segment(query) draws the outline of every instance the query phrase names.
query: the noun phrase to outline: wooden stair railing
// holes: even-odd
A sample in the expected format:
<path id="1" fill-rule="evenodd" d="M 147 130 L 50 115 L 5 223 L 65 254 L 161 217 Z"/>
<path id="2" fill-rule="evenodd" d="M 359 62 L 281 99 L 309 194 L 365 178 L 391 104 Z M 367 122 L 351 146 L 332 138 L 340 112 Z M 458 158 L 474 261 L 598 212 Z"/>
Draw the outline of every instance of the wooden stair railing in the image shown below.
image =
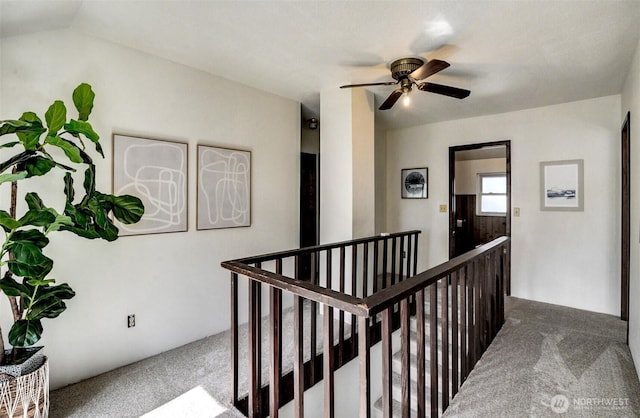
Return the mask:
<path id="1" fill-rule="evenodd" d="M 405 232 L 224 262 L 221 266 L 231 270 L 231 350 L 233 403 L 249 417 L 278 416 L 280 407 L 293 399 L 295 417 L 304 418 L 304 391 L 322 380 L 324 385 L 324 417 L 336 417 L 334 371 L 355 358 L 359 358 L 359 413 L 362 418 L 372 416 L 371 378 L 382 379 L 382 397 L 377 403 L 383 417 L 438 416 L 443 411 L 504 322 L 504 289 L 509 280 L 509 238 L 503 237 L 443 264 L 416 275 L 418 231 Z M 247 396 L 239 396 L 239 276 L 249 278 L 247 295 L 249 358 Z M 293 296 L 293 337 L 294 349 L 293 370 L 282 374 L 283 291 Z M 267 384 L 262 378 L 262 301 L 262 285 L 269 286 L 269 378 Z M 400 355 L 401 390 L 393 390 L 393 332 L 400 329 Z M 380 341 L 382 349 L 382 376 L 371 376 L 371 347 Z M 303 280 L 298 277 L 300 259 L 305 256 L 312 261 L 311 276 Z M 317 325 L 318 304 L 322 304 L 322 351 L 317 353 L 318 334 Z M 309 304 L 310 326 L 304 330 L 304 305 Z M 309 360 L 305 361 L 304 342 L 305 334 L 309 340 Z"/>

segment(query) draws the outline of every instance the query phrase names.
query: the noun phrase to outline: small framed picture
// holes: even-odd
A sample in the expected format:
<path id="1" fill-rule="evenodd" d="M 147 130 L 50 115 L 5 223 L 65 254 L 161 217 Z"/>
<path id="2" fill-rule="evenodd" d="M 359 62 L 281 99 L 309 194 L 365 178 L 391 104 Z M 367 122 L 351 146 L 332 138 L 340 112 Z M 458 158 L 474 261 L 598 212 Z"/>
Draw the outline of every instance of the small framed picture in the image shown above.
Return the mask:
<path id="1" fill-rule="evenodd" d="M 583 160 L 565 160 L 563 161 L 540 162 L 541 211 L 584 211 Z"/>
<path id="2" fill-rule="evenodd" d="M 404 199 L 424 199 L 428 198 L 428 168 L 413 168 L 409 169 L 402 169 L 401 174 L 401 197 Z"/>

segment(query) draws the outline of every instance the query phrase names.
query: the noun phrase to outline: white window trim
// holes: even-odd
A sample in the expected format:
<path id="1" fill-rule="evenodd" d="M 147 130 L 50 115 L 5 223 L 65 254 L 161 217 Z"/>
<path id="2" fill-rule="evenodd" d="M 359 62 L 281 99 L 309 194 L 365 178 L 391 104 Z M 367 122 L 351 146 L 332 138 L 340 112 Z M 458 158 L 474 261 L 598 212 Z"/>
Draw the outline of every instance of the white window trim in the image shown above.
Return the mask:
<path id="1" fill-rule="evenodd" d="M 500 216 L 502 217 L 507 215 L 506 211 L 504 212 L 483 212 L 481 209 L 481 199 L 483 195 L 482 188 L 482 179 L 488 177 L 506 177 L 507 173 L 505 172 L 495 172 L 491 173 L 477 173 L 476 192 L 476 216 Z M 489 196 L 507 196 L 507 193 L 485 193 L 484 195 Z"/>

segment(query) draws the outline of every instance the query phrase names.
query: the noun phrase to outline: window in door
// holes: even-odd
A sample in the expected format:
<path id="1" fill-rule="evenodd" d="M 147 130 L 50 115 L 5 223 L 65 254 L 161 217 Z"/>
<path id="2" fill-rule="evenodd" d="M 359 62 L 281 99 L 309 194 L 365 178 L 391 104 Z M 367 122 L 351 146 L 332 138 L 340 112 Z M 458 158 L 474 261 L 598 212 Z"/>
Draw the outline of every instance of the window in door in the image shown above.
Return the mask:
<path id="1" fill-rule="evenodd" d="M 506 216 L 507 206 L 507 180 L 506 173 L 479 173 L 477 176 L 478 181 L 477 186 L 477 201 L 476 214 L 479 216 Z"/>

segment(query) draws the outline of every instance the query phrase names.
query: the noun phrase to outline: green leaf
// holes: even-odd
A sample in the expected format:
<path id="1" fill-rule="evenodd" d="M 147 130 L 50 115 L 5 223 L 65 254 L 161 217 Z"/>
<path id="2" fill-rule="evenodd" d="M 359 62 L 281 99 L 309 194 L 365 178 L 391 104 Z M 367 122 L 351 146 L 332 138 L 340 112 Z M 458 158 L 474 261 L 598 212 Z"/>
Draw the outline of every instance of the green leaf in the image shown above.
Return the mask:
<path id="1" fill-rule="evenodd" d="M 110 199 L 113 206 L 113 212 L 116 218 L 119 221 L 125 224 L 132 224 L 138 222 L 142 217 L 144 213 L 144 206 L 141 200 L 135 196 L 127 195 L 120 196 L 110 196 Z"/>
<path id="2" fill-rule="evenodd" d="M 17 276 L 28 277 L 37 277 L 41 278 L 49 274 L 53 266 L 53 261 L 47 258 L 47 262 L 44 261 L 42 265 L 36 265 L 29 263 L 25 263 L 15 260 L 11 260 L 7 263 L 10 271 Z"/>
<path id="3" fill-rule="evenodd" d="M 87 122 L 81 121 L 77 121 L 72 119 L 69 123 L 64 126 L 66 131 L 74 135 L 74 136 L 83 135 L 94 143 L 97 151 L 104 159 L 104 154 L 101 146 L 99 142 L 99 136 L 93 129 L 91 125 Z"/>
<path id="4" fill-rule="evenodd" d="M 11 271 L 18 276 L 24 277 L 43 278 L 50 272 L 53 266 L 53 260 L 45 256 L 39 247 L 29 242 L 20 242 L 18 243 L 13 243 L 10 248 L 14 255 L 15 259 L 9 260 L 8 264 Z"/>
<path id="5" fill-rule="evenodd" d="M 30 210 L 40 210 L 45 209 L 44 203 L 37 193 L 33 192 L 30 192 L 25 195 L 25 200 Z"/>
<path id="6" fill-rule="evenodd" d="M 32 151 L 27 150 L 13 156 L 7 160 L 0 164 L 0 173 L 4 172 L 9 168 L 13 166 L 18 166 L 22 165 L 36 154 Z M 17 171 L 23 171 L 22 169 Z"/>
<path id="7" fill-rule="evenodd" d="M 64 178 L 64 191 L 67 201 L 67 202 L 72 203 L 75 198 L 75 191 L 73 185 L 74 182 L 72 177 L 70 173 L 66 172 Z"/>
<path id="8" fill-rule="evenodd" d="M 50 319 L 58 317 L 66 308 L 66 305 L 63 301 L 56 297 L 50 297 L 33 304 L 30 310 L 26 314 L 25 316 L 27 320 L 38 320 L 44 318 L 50 318 Z"/>
<path id="9" fill-rule="evenodd" d="M 40 248 L 44 248 L 49 243 L 49 239 L 45 235 L 39 231 L 35 229 L 30 229 L 26 230 L 20 230 L 16 231 L 12 234 L 10 238 L 10 242 L 18 243 L 19 242 L 28 242 Z"/>
<path id="10" fill-rule="evenodd" d="M 28 288 L 24 285 L 19 283 L 13 278 L 4 277 L 4 278 L 0 280 L 0 288 L 7 296 L 14 297 L 23 297 L 27 298 L 31 296 Z"/>
<path id="11" fill-rule="evenodd" d="M 118 238 L 119 231 L 117 227 L 107 218 L 107 223 L 105 228 L 100 227 L 96 228 L 97 233 L 99 234 L 100 238 L 104 239 L 109 242 L 114 241 Z"/>
<path id="12" fill-rule="evenodd" d="M 55 221 L 50 224 L 49 225 L 45 230 L 45 234 L 63 229 L 64 226 L 73 226 L 73 222 L 71 218 L 71 217 L 63 215 L 58 214 L 55 219 Z"/>
<path id="13" fill-rule="evenodd" d="M 35 300 L 37 301 L 48 298 L 54 296 L 60 299 L 69 299 L 73 298 L 76 294 L 72 289 L 67 283 L 64 283 L 59 285 L 42 287 L 37 290 Z"/>
<path id="14" fill-rule="evenodd" d="M 7 134 L 11 134 L 19 132 L 27 133 L 31 133 L 38 132 L 42 133 L 42 127 L 35 126 L 31 123 L 20 120 L 4 120 L 0 122 L 0 136 Z"/>
<path id="15" fill-rule="evenodd" d="M 79 210 L 76 206 L 71 204 L 72 203 L 66 202 L 65 209 L 64 213 L 72 219 L 73 225 L 85 229 L 88 225 L 88 218 L 86 214 Z"/>
<path id="16" fill-rule="evenodd" d="M 31 210 L 27 211 L 23 217 L 19 219 L 20 224 L 23 226 L 29 225 L 41 227 L 46 227 L 56 220 L 56 216 L 47 209 L 41 210 Z"/>
<path id="17" fill-rule="evenodd" d="M 72 96 L 74 104 L 79 113 L 79 119 L 82 121 L 86 121 L 91 113 L 95 96 L 94 92 L 92 90 L 90 84 L 82 83 L 75 89 Z"/>
<path id="18" fill-rule="evenodd" d="M 63 102 L 58 100 L 51 105 L 45 114 L 45 118 L 49 132 L 48 136 L 56 136 L 58 132 L 64 125 L 67 119 L 66 108 Z"/>
<path id="19" fill-rule="evenodd" d="M 91 123 L 84 121 L 79 121 L 72 119 L 68 123 L 64 125 L 65 130 L 73 134 L 79 134 L 83 135 L 94 143 L 99 141 L 100 137 L 93 129 Z"/>
<path id="20" fill-rule="evenodd" d="M 35 113 L 31 112 L 26 112 L 21 116 L 20 120 L 26 122 L 31 123 L 33 131 L 29 132 L 16 132 L 16 134 L 20 140 L 26 150 L 36 150 L 39 144 L 41 134 L 47 130 L 42 126 L 42 122 L 40 119 Z"/>
<path id="21" fill-rule="evenodd" d="M 20 227 L 20 223 L 16 220 L 7 212 L 3 210 L 0 210 L 0 225 L 2 226 L 4 230 L 8 232 L 17 228 Z"/>
<path id="22" fill-rule="evenodd" d="M 50 170 L 56 166 L 56 162 L 48 158 L 37 155 L 31 157 L 20 166 L 28 173 L 28 177 L 39 176 L 47 174 Z"/>
<path id="23" fill-rule="evenodd" d="M 85 171 L 84 181 L 83 185 L 87 196 L 83 200 L 83 204 L 87 204 L 89 199 L 94 196 L 95 190 L 95 166 L 92 164 L 87 167 Z"/>
<path id="24" fill-rule="evenodd" d="M 27 177 L 28 173 L 25 171 L 21 171 L 16 173 L 4 174 L 0 175 L 0 184 L 7 182 L 19 181 Z"/>
<path id="25" fill-rule="evenodd" d="M 80 237 L 88 239 L 94 239 L 102 237 L 95 229 L 92 225 L 86 228 L 70 227 L 65 226 L 60 229 L 65 230 L 71 232 Z"/>
<path id="26" fill-rule="evenodd" d="M 0 145 L 0 149 L 3 148 L 11 148 L 21 143 L 18 141 L 12 141 L 14 142 L 10 142 Z"/>
<path id="27" fill-rule="evenodd" d="M 50 284 L 55 283 L 55 280 L 51 279 L 40 279 L 30 278 L 26 280 L 28 284 L 33 287 L 40 286 L 44 286 L 48 287 Z"/>
<path id="28" fill-rule="evenodd" d="M 62 138 L 58 136 L 46 136 L 45 143 L 61 148 L 69 159 L 70 160 L 75 163 L 82 163 L 83 160 L 80 154 L 80 148 L 76 145 L 69 141 Z"/>
<path id="29" fill-rule="evenodd" d="M 21 319 L 14 323 L 8 335 L 10 344 L 15 347 L 25 347 L 30 346 L 36 343 L 40 340 L 43 330 L 43 328 L 40 320 L 31 320 Z"/>

